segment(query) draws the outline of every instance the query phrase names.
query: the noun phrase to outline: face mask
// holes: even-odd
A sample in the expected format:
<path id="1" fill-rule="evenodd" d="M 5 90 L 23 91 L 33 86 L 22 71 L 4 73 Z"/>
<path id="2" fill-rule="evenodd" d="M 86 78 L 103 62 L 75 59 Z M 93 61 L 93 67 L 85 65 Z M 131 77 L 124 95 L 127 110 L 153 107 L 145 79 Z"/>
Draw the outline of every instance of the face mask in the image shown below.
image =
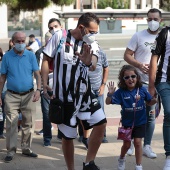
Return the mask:
<path id="1" fill-rule="evenodd" d="M 26 44 L 25 43 L 21 44 L 17 43 L 15 45 L 15 49 L 20 52 L 23 51 L 24 51 L 24 50 L 26 46 Z"/>
<path id="2" fill-rule="evenodd" d="M 59 31 L 60 30 L 62 29 L 58 28 L 53 28 L 53 29 L 49 31 L 52 35 L 56 33 L 55 32 Z"/>
<path id="3" fill-rule="evenodd" d="M 158 21 L 157 21 L 151 20 L 153 21 L 148 22 L 148 26 L 151 31 L 157 31 L 159 29 L 159 25 L 160 26 Z"/>
<path id="4" fill-rule="evenodd" d="M 91 33 L 84 35 L 83 38 L 84 43 L 85 42 L 89 45 L 91 45 L 95 40 L 95 38 L 94 34 L 89 34 Z"/>

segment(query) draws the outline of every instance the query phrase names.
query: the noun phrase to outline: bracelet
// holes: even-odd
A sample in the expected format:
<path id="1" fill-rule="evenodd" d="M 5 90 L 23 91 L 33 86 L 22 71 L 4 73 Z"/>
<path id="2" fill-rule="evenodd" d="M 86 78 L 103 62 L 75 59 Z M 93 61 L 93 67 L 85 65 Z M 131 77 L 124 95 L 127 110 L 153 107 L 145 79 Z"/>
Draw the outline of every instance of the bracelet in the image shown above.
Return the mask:
<path id="1" fill-rule="evenodd" d="M 113 94 L 110 94 L 108 91 L 107 96 L 108 97 L 110 97 L 111 98 Z"/>
<path id="2" fill-rule="evenodd" d="M 101 83 L 104 85 L 106 85 L 106 83 Z"/>
<path id="3" fill-rule="evenodd" d="M 41 89 L 37 89 L 37 91 L 41 92 Z"/>

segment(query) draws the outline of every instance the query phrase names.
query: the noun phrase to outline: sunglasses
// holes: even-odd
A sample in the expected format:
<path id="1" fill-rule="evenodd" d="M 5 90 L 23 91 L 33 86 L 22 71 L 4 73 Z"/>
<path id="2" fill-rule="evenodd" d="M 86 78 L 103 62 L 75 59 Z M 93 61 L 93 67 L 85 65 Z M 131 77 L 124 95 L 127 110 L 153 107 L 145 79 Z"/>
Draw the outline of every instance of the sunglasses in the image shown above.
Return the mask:
<path id="1" fill-rule="evenodd" d="M 138 76 L 136 75 L 132 75 L 130 76 L 124 76 L 123 79 L 126 80 L 130 79 L 130 78 L 134 79 Z"/>

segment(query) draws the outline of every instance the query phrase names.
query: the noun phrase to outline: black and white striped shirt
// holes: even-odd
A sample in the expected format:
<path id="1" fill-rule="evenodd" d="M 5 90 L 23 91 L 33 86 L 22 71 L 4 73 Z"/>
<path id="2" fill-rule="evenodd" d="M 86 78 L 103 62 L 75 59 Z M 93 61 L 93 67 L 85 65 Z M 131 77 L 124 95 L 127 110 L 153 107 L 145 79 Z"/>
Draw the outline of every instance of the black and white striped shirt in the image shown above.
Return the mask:
<path id="1" fill-rule="evenodd" d="M 82 51 L 83 41 L 75 40 L 75 38 L 71 35 L 70 31 L 67 32 L 67 36 L 66 40 L 62 46 L 60 53 L 57 54 L 57 48 L 59 44 L 62 37 L 62 31 L 57 31 L 52 37 L 45 48 L 43 52 L 46 55 L 50 57 L 55 59 L 54 62 L 54 69 L 53 88 L 53 92 L 56 97 L 63 101 L 64 100 L 64 96 L 66 92 L 71 79 L 71 74 L 72 70 L 76 67 L 76 64 L 78 60 L 78 58 L 75 54 L 76 50 L 77 51 L 81 53 Z M 85 93 L 87 89 L 88 81 L 88 67 L 87 67 L 80 61 L 73 77 L 74 79 L 74 93 L 76 93 L 77 85 L 80 79 L 84 79 L 85 85 L 80 89 L 81 93 Z M 98 44 L 94 42 L 91 46 L 93 51 L 93 55 L 96 55 L 98 58 L 99 49 Z M 74 101 L 72 96 L 70 92 L 69 93 L 68 97 L 67 95 L 67 100 L 70 102 Z"/>
<path id="2" fill-rule="evenodd" d="M 170 27 L 166 27 L 161 30 L 161 31 L 158 35 L 155 42 L 156 43 L 156 47 L 155 50 L 152 50 L 152 54 L 154 55 L 158 55 L 160 58 L 157 72 L 156 76 L 155 85 L 156 85 L 161 82 L 170 82 Z"/>

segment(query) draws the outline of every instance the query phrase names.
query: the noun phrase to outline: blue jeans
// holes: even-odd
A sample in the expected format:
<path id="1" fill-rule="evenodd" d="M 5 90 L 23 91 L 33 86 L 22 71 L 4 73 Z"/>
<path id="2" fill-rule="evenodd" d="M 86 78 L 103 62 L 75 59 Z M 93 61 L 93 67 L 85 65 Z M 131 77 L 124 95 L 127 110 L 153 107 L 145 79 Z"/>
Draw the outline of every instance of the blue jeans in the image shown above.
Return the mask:
<path id="1" fill-rule="evenodd" d="M 162 103 L 164 111 L 163 129 L 163 134 L 164 144 L 165 154 L 166 156 L 170 156 L 170 103 L 169 105 L 170 97 L 170 81 L 169 83 L 165 82 L 163 82 L 156 85 L 156 87 L 157 91 L 161 98 Z"/>
<path id="2" fill-rule="evenodd" d="M 43 132 L 44 144 L 47 145 L 51 145 L 52 134 L 51 129 L 51 123 L 49 119 L 49 108 L 50 100 L 49 100 L 46 98 L 45 98 L 44 94 L 41 94 L 41 107 L 43 115 Z"/>
<path id="3" fill-rule="evenodd" d="M 4 128 L 4 124 L 6 115 L 4 111 L 4 101 L 5 93 L 2 93 L 1 95 L 2 103 L 2 107 L 3 117 L 3 121 L 0 121 L 0 135 L 3 135 Z"/>
<path id="4" fill-rule="evenodd" d="M 93 90 L 93 91 L 101 106 L 101 107 L 103 110 L 104 112 L 104 94 L 100 96 L 99 95 L 99 94 L 98 90 Z M 106 130 L 105 128 L 104 137 L 106 137 Z"/>
<path id="5" fill-rule="evenodd" d="M 144 146 L 147 145 L 151 145 L 151 142 L 155 127 L 155 106 L 157 105 L 148 106 L 147 104 L 146 106 L 147 122 L 146 126 L 146 130 L 144 140 Z M 144 84 L 143 83 L 143 87 L 146 87 L 144 88 L 148 89 L 148 85 Z M 154 112 L 151 112 L 152 111 Z"/>

